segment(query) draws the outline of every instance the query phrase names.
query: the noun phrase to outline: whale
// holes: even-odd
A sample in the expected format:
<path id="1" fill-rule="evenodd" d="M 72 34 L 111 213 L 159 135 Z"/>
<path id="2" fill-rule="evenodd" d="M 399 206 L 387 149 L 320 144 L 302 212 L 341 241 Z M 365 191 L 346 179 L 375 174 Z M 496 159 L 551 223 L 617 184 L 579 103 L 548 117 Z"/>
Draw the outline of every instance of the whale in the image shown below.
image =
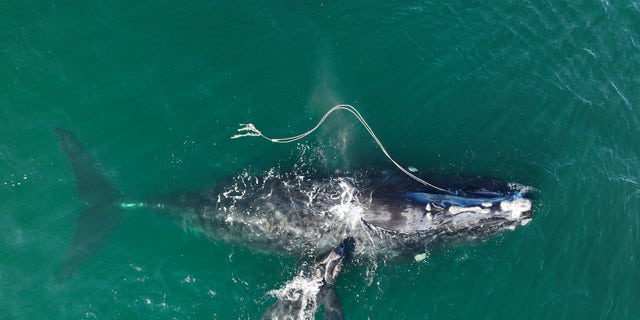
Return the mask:
<path id="1" fill-rule="evenodd" d="M 351 253 L 355 246 L 355 240 L 350 237 L 343 240 L 338 246 L 331 250 L 308 271 L 303 271 L 279 290 L 273 290 L 272 294 L 279 299 L 267 309 L 261 319 L 265 320 L 288 319 L 305 319 L 312 318 L 319 306 L 323 306 L 323 318 L 335 320 L 344 319 L 342 308 L 337 294 L 334 288 L 336 281 L 345 260 Z"/>
<path id="2" fill-rule="evenodd" d="M 333 173 L 327 176 L 321 173 L 281 172 L 270 170 L 255 175 L 245 172 L 236 176 L 226 184 L 198 192 L 182 193 L 163 197 L 144 203 L 147 207 L 180 216 L 186 225 L 194 226 L 215 240 L 246 245 L 256 250 L 300 255 L 306 253 L 322 254 L 347 237 L 353 237 L 358 244 L 354 255 L 382 256 L 390 260 L 412 258 L 419 260 L 432 249 L 451 244 L 474 243 L 527 224 L 532 220 L 533 210 L 529 189 L 521 185 L 492 183 L 487 186 L 472 185 L 452 193 L 430 193 L 420 184 L 394 170 L 361 170 Z"/>
<path id="3" fill-rule="evenodd" d="M 154 196 L 137 202 L 128 201 L 106 178 L 97 162 L 73 133 L 63 128 L 53 128 L 72 169 L 78 194 L 83 206 L 78 216 L 75 232 L 59 275 L 62 280 L 70 276 L 103 245 L 117 225 L 125 211 L 141 207 L 179 218 L 187 225 L 192 226 L 214 240 L 243 245 L 255 250 L 302 257 L 321 257 L 328 252 L 334 252 L 347 239 L 358 245 L 352 251 L 353 256 L 422 261 L 433 251 L 443 247 L 481 241 L 528 224 L 533 218 L 533 202 L 530 188 L 517 184 L 490 179 L 468 180 L 455 183 L 445 191 L 433 190 L 393 168 L 371 168 L 344 171 L 304 170 L 274 168 L 257 173 L 245 171 L 200 190 Z M 331 257 L 342 263 L 340 254 Z"/>

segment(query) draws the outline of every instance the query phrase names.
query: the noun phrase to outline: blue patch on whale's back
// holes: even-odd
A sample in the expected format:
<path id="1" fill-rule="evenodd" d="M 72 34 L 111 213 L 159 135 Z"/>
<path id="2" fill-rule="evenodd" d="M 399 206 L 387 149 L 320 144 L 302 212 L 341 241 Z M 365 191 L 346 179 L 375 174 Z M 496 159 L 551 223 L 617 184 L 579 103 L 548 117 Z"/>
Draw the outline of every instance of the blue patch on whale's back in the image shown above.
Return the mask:
<path id="1" fill-rule="evenodd" d="M 467 207 L 480 206 L 487 203 L 495 204 L 505 200 L 512 200 L 522 196 L 518 192 L 514 193 L 504 194 L 489 192 L 483 192 L 471 194 L 467 196 L 444 194 L 432 194 L 426 193 L 414 192 L 412 193 L 406 193 L 405 197 L 410 200 L 418 203 L 424 205 L 430 204 L 445 208 L 447 207 L 454 206 Z"/>

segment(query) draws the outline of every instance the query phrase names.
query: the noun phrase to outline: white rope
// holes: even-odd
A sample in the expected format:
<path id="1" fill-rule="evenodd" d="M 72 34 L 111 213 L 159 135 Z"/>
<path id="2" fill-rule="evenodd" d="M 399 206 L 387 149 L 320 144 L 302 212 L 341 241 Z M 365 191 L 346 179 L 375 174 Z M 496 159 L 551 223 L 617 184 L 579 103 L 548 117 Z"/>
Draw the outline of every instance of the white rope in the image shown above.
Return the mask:
<path id="1" fill-rule="evenodd" d="M 416 181 L 422 184 L 444 192 L 451 193 L 450 191 L 436 186 L 416 176 L 397 163 L 390 155 L 367 123 L 355 107 L 347 104 L 339 104 L 328 110 L 316 125 L 308 131 L 292 137 L 284 138 L 270 138 L 266 136 L 252 124 L 240 124 L 241 128 L 237 129 L 239 133 L 230 138 L 233 139 L 249 136 L 258 136 L 275 143 L 290 143 L 301 139 L 318 129 L 331 113 L 337 110 L 344 110 L 348 111 L 356 117 L 368 132 L 387 158 L 401 171 Z"/>

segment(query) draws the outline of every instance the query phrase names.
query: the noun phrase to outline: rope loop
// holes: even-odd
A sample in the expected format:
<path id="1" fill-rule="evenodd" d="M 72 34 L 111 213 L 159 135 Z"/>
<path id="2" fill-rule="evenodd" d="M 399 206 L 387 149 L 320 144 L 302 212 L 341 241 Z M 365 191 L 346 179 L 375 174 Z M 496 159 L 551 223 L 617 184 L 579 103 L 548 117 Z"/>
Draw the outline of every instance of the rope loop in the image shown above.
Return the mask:
<path id="1" fill-rule="evenodd" d="M 236 131 L 240 132 L 230 138 L 233 139 L 250 136 L 258 136 L 274 143 L 290 143 L 301 139 L 312 133 L 319 128 L 332 112 L 339 110 L 344 110 L 350 112 L 362 124 L 386 157 L 401 171 L 414 180 L 424 185 L 446 193 L 452 194 L 452 192 L 443 188 L 434 185 L 416 176 L 408 170 L 403 167 L 393 159 L 379 140 L 371 128 L 356 108 L 348 104 L 338 104 L 328 110 L 313 128 L 305 132 L 295 136 L 284 138 L 270 138 L 266 136 L 251 123 L 247 124 L 240 124 L 241 128 Z"/>

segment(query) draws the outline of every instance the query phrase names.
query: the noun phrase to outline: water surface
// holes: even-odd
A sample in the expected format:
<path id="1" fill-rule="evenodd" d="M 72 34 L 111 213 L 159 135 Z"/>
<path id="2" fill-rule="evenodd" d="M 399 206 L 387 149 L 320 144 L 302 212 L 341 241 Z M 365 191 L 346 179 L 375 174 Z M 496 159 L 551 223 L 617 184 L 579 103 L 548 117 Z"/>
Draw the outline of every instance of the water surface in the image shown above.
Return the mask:
<path id="1" fill-rule="evenodd" d="M 637 271 L 640 248 L 640 95 L 640 2 L 590 2 L 508 1 L 492 5 L 478 0 L 455 3 L 429 1 L 328 3 L 274 3 L 222 1 L 179 3 L 171 1 L 121 1 L 47 2 L 9 2 L 0 5 L 0 232 L 0 314 L 7 318 L 101 318 L 257 319 L 274 299 L 266 294 L 297 274 L 301 258 L 256 252 L 246 247 L 213 241 L 170 218 L 140 209 L 128 212 L 105 245 L 71 277 L 61 282 L 54 280 L 67 252 L 82 202 L 77 195 L 72 171 L 50 128 L 58 125 L 74 132 L 98 160 L 109 180 L 130 199 L 202 188 L 248 169 L 259 171 L 280 165 L 285 171 L 307 147 L 323 150 L 328 168 L 367 168 L 386 161 L 362 128 L 347 113 L 331 119 L 320 133 L 299 145 L 274 145 L 258 139 L 230 140 L 239 123 L 252 122 L 271 136 L 290 136 L 307 129 L 334 103 L 355 104 L 399 163 L 417 168 L 422 176 L 457 174 L 482 175 L 532 186 L 538 190 L 535 219 L 525 227 L 477 245 L 452 248 L 433 254 L 423 263 L 378 262 L 376 269 L 358 262 L 345 267 L 336 286 L 348 319 L 472 319 L 640 318 L 640 275 Z"/>

